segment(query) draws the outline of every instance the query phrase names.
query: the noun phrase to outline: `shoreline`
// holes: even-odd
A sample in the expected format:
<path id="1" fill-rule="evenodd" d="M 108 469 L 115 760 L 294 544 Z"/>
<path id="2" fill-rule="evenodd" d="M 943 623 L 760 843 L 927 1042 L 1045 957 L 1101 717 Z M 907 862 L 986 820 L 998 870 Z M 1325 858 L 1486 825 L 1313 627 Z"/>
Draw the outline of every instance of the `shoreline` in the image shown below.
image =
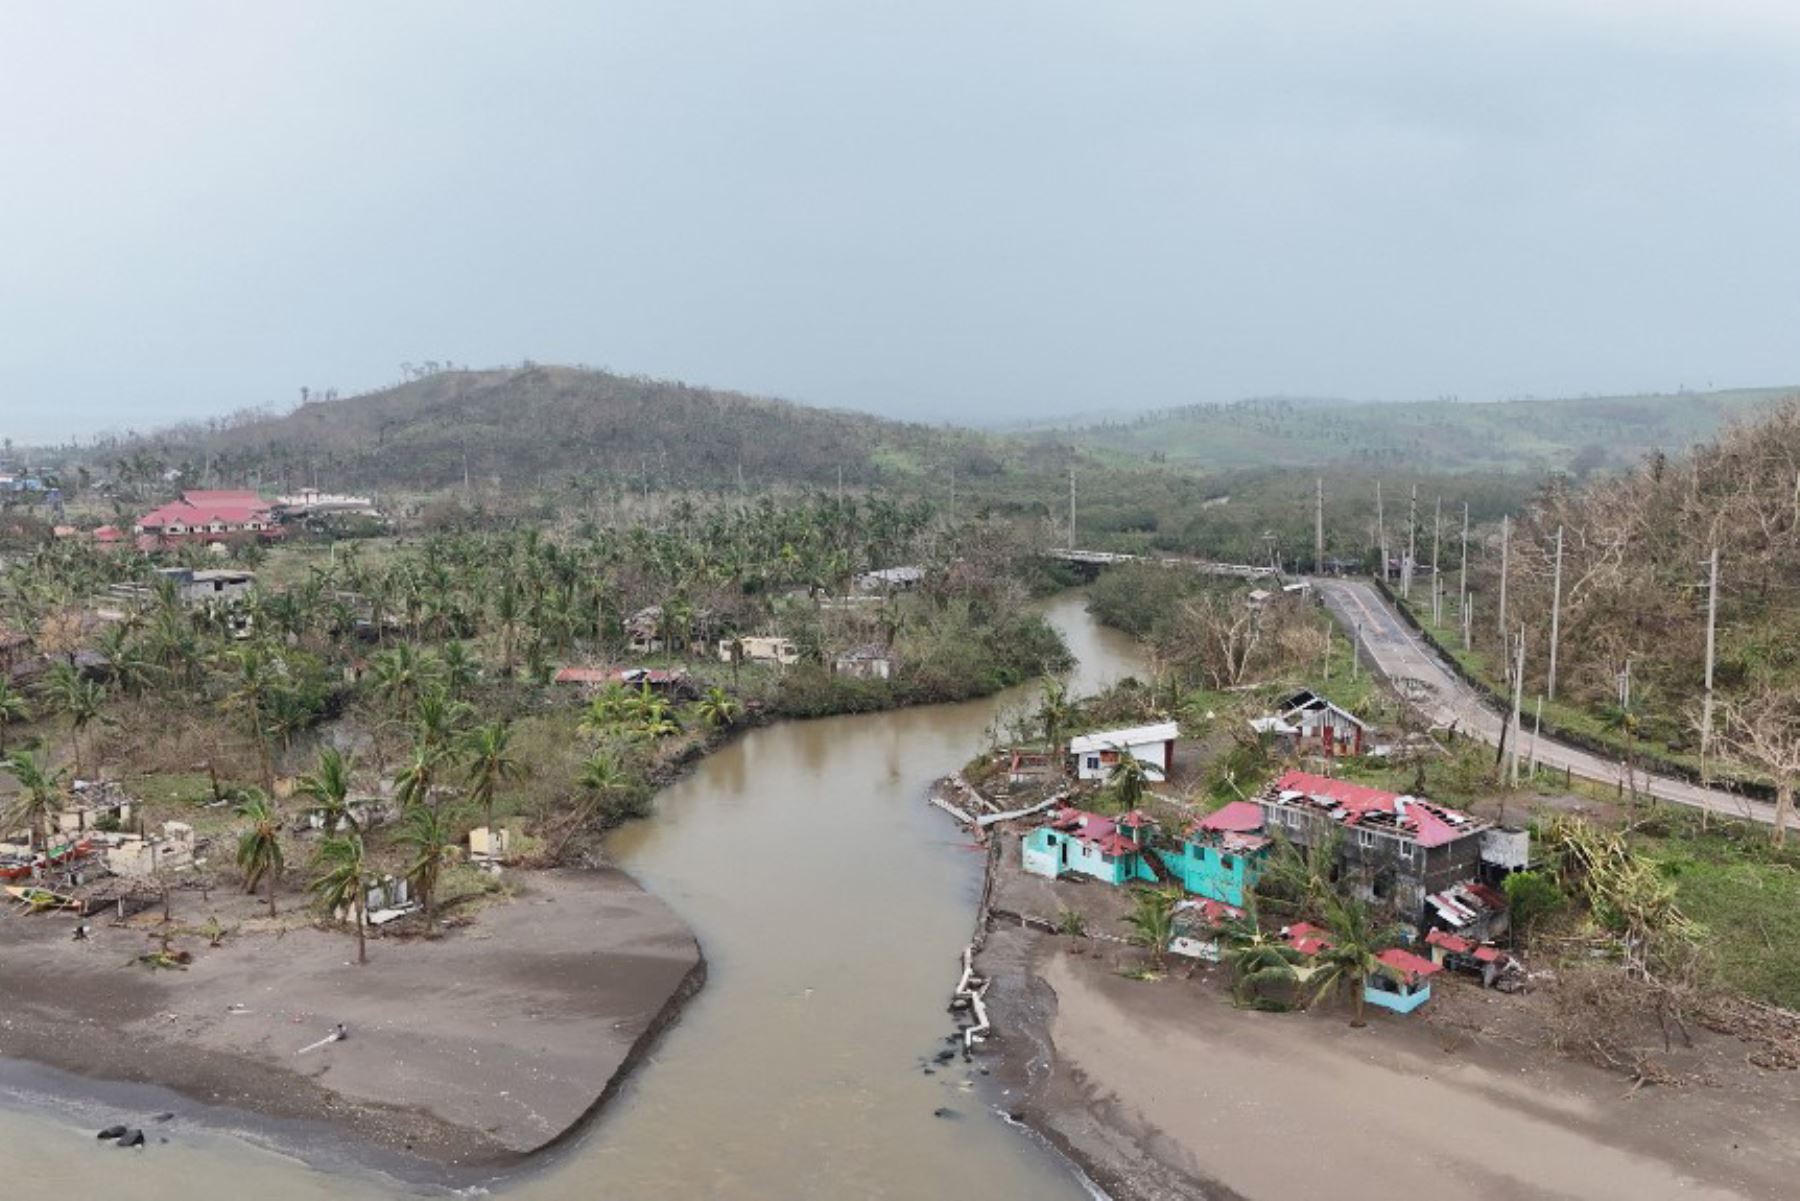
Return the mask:
<path id="1" fill-rule="evenodd" d="M 366 967 L 344 964 L 343 936 L 309 928 L 237 937 L 198 956 L 189 972 L 151 971 L 128 962 L 145 944 L 145 929 L 95 927 L 95 945 L 70 942 L 65 923 L 43 914 L 0 925 L 0 954 L 17 963 L 34 953 L 45 968 L 40 976 L 10 973 L 0 989 L 0 1095 L 9 1105 L 103 1125 L 124 1121 L 152 1137 L 181 1129 L 235 1137 L 263 1150 L 354 1173 L 372 1173 L 412 1188 L 465 1188 L 512 1175 L 565 1147 L 592 1126 L 705 983 L 706 960 L 690 928 L 622 871 L 609 868 L 523 873 L 519 895 L 485 909 L 482 922 L 436 939 L 378 940 Z M 292 1045 L 314 1040 L 333 1020 L 346 1020 L 351 1037 L 299 1060 Z"/>
<path id="2" fill-rule="evenodd" d="M 1099 884 L 1053 884 L 1012 867 L 1017 837 L 997 835 L 995 901 L 977 967 L 992 984 L 988 1001 L 997 1034 L 988 1060 L 1006 1117 L 1027 1126 L 1117 1201 L 1270 1201 L 1329 1192 L 1348 1201 L 1390 1197 L 1395 1177 L 1435 1181 L 1447 1194 L 1494 1201 L 1564 1197 L 1754 1201 L 1781 1194 L 1800 1171 L 1800 1148 L 1789 1131 L 1800 1106 L 1800 1073 L 1746 1069 L 1744 1043 L 1697 1027 L 1693 1045 L 1666 1056 L 1682 1083 L 1635 1091 L 1625 1076 L 1559 1055 L 1533 1039 L 1545 1011 L 1463 981 L 1449 981 L 1426 1009 L 1409 1017 L 1372 1013 L 1367 1028 L 1351 1029 L 1341 1011 L 1259 1013 L 1230 1006 L 1223 969 L 1173 957 L 1163 980 L 1129 980 L 1123 972 L 1142 958 L 1114 934 L 1126 891 Z M 1058 900 L 1083 907 L 1100 938 L 1073 939 L 1026 925 L 1019 915 L 1055 914 Z"/>

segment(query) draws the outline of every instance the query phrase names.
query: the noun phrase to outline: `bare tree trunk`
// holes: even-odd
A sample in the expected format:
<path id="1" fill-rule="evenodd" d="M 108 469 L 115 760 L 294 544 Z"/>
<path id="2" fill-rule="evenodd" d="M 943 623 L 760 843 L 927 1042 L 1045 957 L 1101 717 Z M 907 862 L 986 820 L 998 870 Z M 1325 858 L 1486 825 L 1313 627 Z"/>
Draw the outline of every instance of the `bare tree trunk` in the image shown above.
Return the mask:
<path id="1" fill-rule="evenodd" d="M 1784 774 L 1778 779 L 1773 844 L 1778 847 L 1785 846 L 1787 826 L 1792 814 L 1794 785 L 1792 777 Z"/>
<path id="2" fill-rule="evenodd" d="M 359 902 L 356 908 L 356 925 L 358 940 L 358 964 L 363 965 L 367 963 L 366 944 L 365 903 Z"/>
<path id="3" fill-rule="evenodd" d="M 271 869 L 267 873 L 267 886 L 266 891 L 270 917 L 277 916 L 275 893 L 275 871 Z"/>

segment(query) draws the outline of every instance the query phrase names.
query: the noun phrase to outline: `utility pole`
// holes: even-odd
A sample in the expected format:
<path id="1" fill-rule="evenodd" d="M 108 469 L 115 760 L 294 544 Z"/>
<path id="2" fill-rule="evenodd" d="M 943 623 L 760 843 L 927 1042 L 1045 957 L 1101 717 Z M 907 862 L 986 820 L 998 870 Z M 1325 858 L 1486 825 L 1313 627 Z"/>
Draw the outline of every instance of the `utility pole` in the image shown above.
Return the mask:
<path id="1" fill-rule="evenodd" d="M 1531 745 L 1529 765 L 1529 777 L 1535 782 L 1538 769 L 1538 749 L 1541 732 L 1541 720 L 1544 697 L 1541 693 L 1536 701 L 1533 739 Z"/>
<path id="2" fill-rule="evenodd" d="M 1714 698 L 1714 676 L 1719 553 L 1716 543 L 1711 550 L 1709 560 L 1708 609 L 1700 759 L 1703 786 L 1710 786 L 1710 748 L 1712 729 Z"/>
<path id="3" fill-rule="evenodd" d="M 1507 632 L 1507 592 L 1509 565 L 1510 515 L 1503 515 L 1501 547 L 1501 563 L 1498 602 L 1498 625 L 1503 640 Z"/>
<path id="4" fill-rule="evenodd" d="M 1553 702 L 1556 688 L 1560 624 L 1560 604 L 1564 543 L 1564 528 L 1560 523 L 1557 529 L 1553 579 L 1553 601 L 1547 674 L 1546 694 Z"/>
<path id="5" fill-rule="evenodd" d="M 1386 583 L 1388 568 L 1388 547 L 1385 526 L 1381 481 L 1377 479 L 1376 486 L 1377 530 L 1378 552 L 1380 556 L 1379 577 Z"/>
<path id="6" fill-rule="evenodd" d="M 1323 518 L 1324 495 L 1322 475 L 1316 481 L 1315 518 L 1315 575 L 1323 575 L 1324 541 Z"/>
<path id="7" fill-rule="evenodd" d="M 1440 494 L 1434 504 L 1433 542 L 1432 553 L 1432 607 L 1434 628 L 1441 625 L 1443 592 L 1441 584 L 1440 556 L 1441 536 L 1442 499 Z"/>
<path id="8" fill-rule="evenodd" d="M 1508 745 L 1508 772 L 1509 786 L 1514 788 L 1518 786 L 1519 742 L 1521 734 L 1521 719 L 1524 660 L 1524 627 L 1520 625 L 1513 664 L 1513 698 Z"/>
<path id="9" fill-rule="evenodd" d="M 951 464 L 949 471 L 949 523 L 954 526 L 956 515 L 956 476 L 954 464 Z"/>
<path id="10" fill-rule="evenodd" d="M 1410 589 L 1416 561 L 1417 509 L 1417 486 L 1416 482 L 1411 486 L 1408 513 L 1406 558 L 1402 570 L 1402 596 L 1410 600 Z"/>
<path id="11" fill-rule="evenodd" d="M 1076 478 L 1074 469 L 1072 465 L 1069 474 L 1069 518 L 1068 547 L 1072 550 L 1076 548 L 1078 544 L 1076 540 Z"/>
<path id="12" fill-rule="evenodd" d="M 1467 585 L 1467 565 L 1469 522 L 1469 506 L 1465 501 L 1463 516 L 1459 573 L 1459 610 L 1462 622 L 1463 640 L 1463 650 L 1470 651 L 1470 615 L 1472 611 L 1469 601 Z"/>

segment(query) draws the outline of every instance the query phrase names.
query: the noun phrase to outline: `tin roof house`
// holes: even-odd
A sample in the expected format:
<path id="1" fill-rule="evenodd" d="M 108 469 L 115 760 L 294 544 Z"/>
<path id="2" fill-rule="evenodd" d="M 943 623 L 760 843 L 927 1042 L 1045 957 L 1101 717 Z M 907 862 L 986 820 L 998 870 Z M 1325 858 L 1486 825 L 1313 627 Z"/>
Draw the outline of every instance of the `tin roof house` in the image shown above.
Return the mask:
<path id="1" fill-rule="evenodd" d="M 1335 840 L 1337 862 L 1345 885 L 1359 899 L 1390 906 L 1401 918 L 1423 928 L 1433 925 L 1434 897 L 1455 890 L 1466 893 L 1482 872 L 1483 833 L 1493 827 L 1485 820 L 1415 797 L 1392 793 L 1342 780 L 1291 770 L 1277 779 L 1256 801 L 1263 812 L 1265 833 L 1279 832 L 1298 847 L 1322 846 Z M 1484 902 L 1499 896 L 1490 889 L 1484 889 Z"/>
<path id="2" fill-rule="evenodd" d="M 1264 817 L 1261 808 L 1252 802 L 1235 801 L 1189 825 L 1179 850 L 1158 851 L 1171 874 L 1180 881 L 1187 892 L 1232 907 L 1243 907 L 1259 876 L 1274 843 L 1263 832 Z"/>
<path id="3" fill-rule="evenodd" d="M 1124 756 L 1130 755 L 1145 763 L 1147 777 L 1154 782 L 1163 782 L 1173 767 L 1174 746 L 1179 734 L 1179 726 L 1174 721 L 1145 726 L 1098 731 L 1072 738 L 1069 744 L 1069 753 L 1076 761 L 1076 775 L 1081 780 L 1105 780 Z"/>
<path id="4" fill-rule="evenodd" d="M 1022 865 L 1027 872 L 1054 879 L 1065 874 L 1086 875 L 1117 886 L 1139 881 L 1156 882 L 1161 878 L 1147 860 L 1156 825 L 1147 815 L 1135 810 L 1116 819 L 1067 807 L 1057 812 L 1048 823 L 1030 832 L 1022 842 Z"/>

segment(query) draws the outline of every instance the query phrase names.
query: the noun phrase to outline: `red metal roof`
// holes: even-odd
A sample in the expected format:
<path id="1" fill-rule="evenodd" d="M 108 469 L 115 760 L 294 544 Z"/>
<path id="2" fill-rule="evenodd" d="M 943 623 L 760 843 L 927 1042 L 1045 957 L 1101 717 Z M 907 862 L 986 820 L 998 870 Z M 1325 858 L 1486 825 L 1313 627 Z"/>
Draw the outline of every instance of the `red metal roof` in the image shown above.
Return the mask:
<path id="1" fill-rule="evenodd" d="M 1287 927 L 1282 931 L 1283 936 L 1294 949 L 1302 954 L 1310 956 L 1333 945 L 1322 928 L 1305 922 L 1300 922 Z"/>
<path id="2" fill-rule="evenodd" d="M 1234 801 L 1200 819 L 1196 824 L 1199 829 L 1210 832 L 1230 832 L 1247 833 L 1261 830 L 1264 824 L 1263 812 L 1260 806 L 1248 801 Z"/>
<path id="3" fill-rule="evenodd" d="M 1369 813 L 1399 814 L 1396 824 L 1400 832 L 1409 833 L 1420 846 L 1433 847 L 1447 844 L 1475 831 L 1480 826 L 1468 815 L 1425 801 L 1341 780 L 1298 771 L 1288 771 L 1273 786 L 1279 792 L 1295 792 L 1310 797 L 1326 798 L 1338 804 L 1345 824 L 1356 825 Z"/>
<path id="4" fill-rule="evenodd" d="M 1416 984 L 1422 979 L 1442 971 L 1441 966 L 1401 948 L 1390 948 L 1377 955 L 1377 960 L 1400 973 L 1405 982 L 1410 986 Z"/>
<path id="5" fill-rule="evenodd" d="M 1429 945 L 1442 947 L 1448 952 L 1458 954 L 1469 954 L 1476 945 L 1469 940 L 1443 930 L 1434 928 L 1427 933 L 1424 941 Z"/>
<path id="6" fill-rule="evenodd" d="M 137 524 L 148 530 L 161 529 L 172 522 L 190 526 L 204 526 L 215 522 L 232 525 L 272 521 L 272 506 L 252 491 L 207 490 L 184 492 L 180 499 L 158 507 L 139 519 Z"/>

